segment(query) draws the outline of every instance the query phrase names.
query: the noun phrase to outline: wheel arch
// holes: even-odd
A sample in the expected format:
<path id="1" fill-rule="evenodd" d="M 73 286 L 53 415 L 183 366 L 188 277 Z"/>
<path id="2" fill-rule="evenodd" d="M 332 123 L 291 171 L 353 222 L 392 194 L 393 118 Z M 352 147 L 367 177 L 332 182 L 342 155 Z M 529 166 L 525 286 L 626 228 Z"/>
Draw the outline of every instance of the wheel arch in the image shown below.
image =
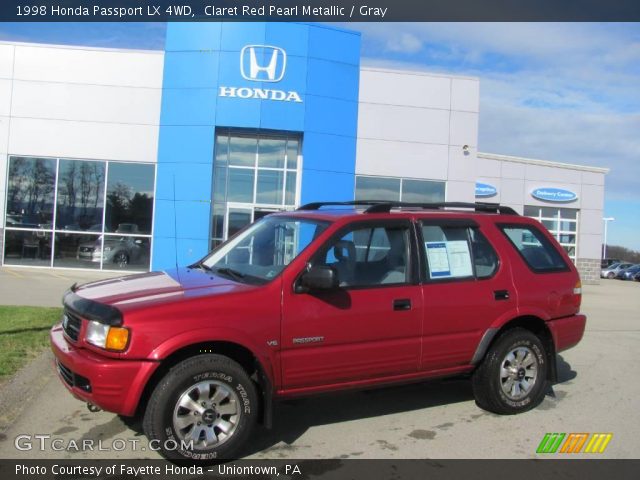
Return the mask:
<path id="1" fill-rule="evenodd" d="M 487 329 L 480 342 L 473 356 L 471 363 L 477 366 L 484 360 L 486 354 L 499 338 L 506 332 L 515 328 L 522 328 L 529 331 L 538 337 L 544 345 L 548 363 L 547 378 L 551 383 L 556 383 L 557 379 L 556 351 L 552 333 L 547 324 L 542 318 L 532 315 L 523 315 L 514 318 L 499 327 L 494 327 Z"/>
<path id="2" fill-rule="evenodd" d="M 272 426 L 273 386 L 270 374 L 254 352 L 240 343 L 224 340 L 209 340 L 185 345 L 173 351 L 160 361 L 160 365 L 155 370 L 146 383 L 140 396 L 136 410 L 136 417 L 142 414 L 155 387 L 166 374 L 176 365 L 182 361 L 197 355 L 212 353 L 223 355 L 237 362 L 249 376 L 255 380 L 258 387 L 261 406 L 259 420 L 268 428 Z"/>

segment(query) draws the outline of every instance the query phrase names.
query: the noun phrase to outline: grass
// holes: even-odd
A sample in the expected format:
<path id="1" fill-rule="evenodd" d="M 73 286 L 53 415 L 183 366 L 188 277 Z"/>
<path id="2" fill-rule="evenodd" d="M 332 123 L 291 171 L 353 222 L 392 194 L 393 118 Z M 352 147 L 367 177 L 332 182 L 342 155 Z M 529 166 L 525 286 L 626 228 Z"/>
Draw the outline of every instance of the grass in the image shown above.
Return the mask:
<path id="1" fill-rule="evenodd" d="M 13 306 L 0 306 L 0 382 L 4 381 L 32 359 L 39 355 L 49 345 L 48 334 L 51 326 L 60 320 L 62 313 L 62 308 L 27 307 Z"/>

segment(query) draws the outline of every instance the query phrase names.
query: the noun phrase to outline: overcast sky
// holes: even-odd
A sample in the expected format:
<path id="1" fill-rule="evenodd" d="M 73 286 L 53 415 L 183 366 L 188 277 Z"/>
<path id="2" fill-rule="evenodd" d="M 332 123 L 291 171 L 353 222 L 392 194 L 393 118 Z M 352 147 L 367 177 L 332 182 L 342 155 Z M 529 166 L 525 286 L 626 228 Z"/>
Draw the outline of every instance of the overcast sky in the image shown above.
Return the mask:
<path id="1" fill-rule="evenodd" d="M 546 23 L 512 23 L 490 24 L 472 23 L 356 24 L 344 26 L 362 32 L 362 64 L 378 65 L 476 76 L 480 78 L 480 110 L 479 151 L 514 155 L 610 168 L 606 181 L 605 215 L 617 218 L 609 227 L 609 244 L 620 244 L 640 251 L 640 24 Z M 120 47 L 163 49 L 166 26 L 162 24 L 0 24 L 0 39 Z"/>

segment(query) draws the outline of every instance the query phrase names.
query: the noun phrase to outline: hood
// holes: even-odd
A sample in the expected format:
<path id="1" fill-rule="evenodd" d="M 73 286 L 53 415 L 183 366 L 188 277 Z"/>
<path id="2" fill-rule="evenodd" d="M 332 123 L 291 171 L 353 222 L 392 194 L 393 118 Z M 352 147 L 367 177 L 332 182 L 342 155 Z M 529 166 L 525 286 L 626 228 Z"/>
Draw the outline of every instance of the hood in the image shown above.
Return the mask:
<path id="1" fill-rule="evenodd" d="M 126 276 L 93 282 L 79 286 L 74 290 L 75 294 L 86 299 L 124 309 L 141 303 L 152 302 L 174 301 L 181 298 L 207 295 L 229 293 L 254 288 L 256 286 L 237 283 L 229 279 L 217 276 L 199 269 L 194 269 L 185 267 L 158 272 L 152 272 Z"/>

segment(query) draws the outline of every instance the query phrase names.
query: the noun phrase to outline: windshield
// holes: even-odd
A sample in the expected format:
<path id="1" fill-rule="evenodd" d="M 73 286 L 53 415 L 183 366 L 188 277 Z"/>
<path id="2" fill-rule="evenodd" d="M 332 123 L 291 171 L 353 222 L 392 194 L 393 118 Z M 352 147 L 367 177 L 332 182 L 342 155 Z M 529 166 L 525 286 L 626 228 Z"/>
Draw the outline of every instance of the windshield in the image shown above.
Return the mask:
<path id="1" fill-rule="evenodd" d="M 274 216 L 263 218 L 214 251 L 198 265 L 239 281 L 252 281 L 262 283 L 267 282 L 274 278 L 306 248 L 310 243 L 328 227 L 328 222 L 297 218 Z"/>

